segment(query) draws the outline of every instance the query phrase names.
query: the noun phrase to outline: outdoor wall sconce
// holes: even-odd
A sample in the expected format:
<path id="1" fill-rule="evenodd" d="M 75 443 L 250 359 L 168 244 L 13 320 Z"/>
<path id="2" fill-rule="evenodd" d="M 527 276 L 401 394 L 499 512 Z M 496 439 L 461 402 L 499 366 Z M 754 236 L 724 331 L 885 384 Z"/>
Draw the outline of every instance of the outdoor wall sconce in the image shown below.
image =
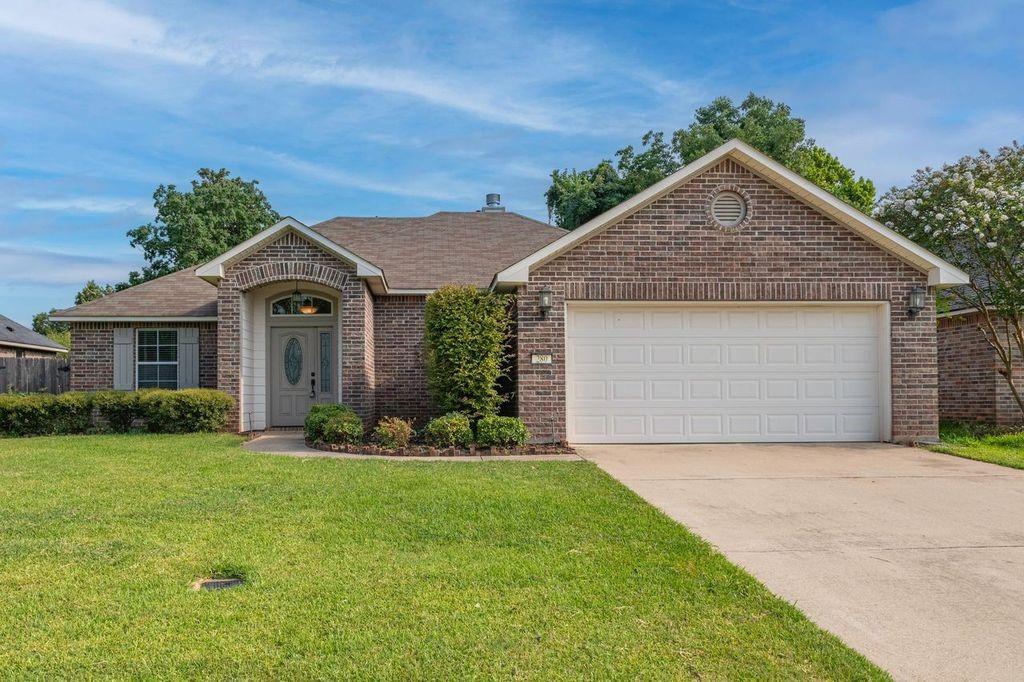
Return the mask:
<path id="1" fill-rule="evenodd" d="M 553 307 L 553 293 L 549 288 L 544 288 L 539 293 L 539 307 L 542 317 L 546 317 Z"/>
<path id="2" fill-rule="evenodd" d="M 926 291 L 923 287 L 915 286 L 910 291 L 909 295 L 908 310 L 907 309 L 908 316 L 912 318 L 918 315 L 925 307 L 925 301 Z"/>

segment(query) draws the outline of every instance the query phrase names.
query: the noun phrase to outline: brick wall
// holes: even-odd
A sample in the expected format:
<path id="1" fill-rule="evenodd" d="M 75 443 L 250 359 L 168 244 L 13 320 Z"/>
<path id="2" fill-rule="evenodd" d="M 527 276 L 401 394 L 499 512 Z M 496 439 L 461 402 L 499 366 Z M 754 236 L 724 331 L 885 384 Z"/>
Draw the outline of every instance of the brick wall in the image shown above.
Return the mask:
<path id="1" fill-rule="evenodd" d="M 437 414 L 428 397 L 424 350 L 424 322 L 425 296 L 390 296 L 377 298 L 374 313 L 376 347 L 376 398 L 377 416 L 398 416 L 416 421 L 418 427 Z"/>
<path id="2" fill-rule="evenodd" d="M 238 399 L 241 394 L 241 310 L 243 293 L 269 283 L 295 280 L 319 283 L 338 291 L 340 302 L 340 365 L 342 369 L 341 399 L 358 413 L 369 427 L 372 423 L 375 411 L 374 382 L 373 300 L 363 281 L 355 277 L 355 267 L 293 233 L 287 233 L 266 246 L 227 268 L 218 288 L 218 387 Z M 240 425 L 237 408 L 228 423 Z"/>
<path id="3" fill-rule="evenodd" d="M 113 328 L 199 328 L 200 387 L 217 388 L 217 324 L 212 322 L 196 323 L 176 322 L 172 323 L 90 322 L 74 322 L 70 324 L 71 336 L 71 350 L 69 357 L 71 390 L 100 390 L 113 388 Z M 132 345 L 133 363 L 135 349 Z"/>
<path id="4" fill-rule="evenodd" d="M 927 276 L 885 252 L 729 159 L 531 273 L 530 283 L 518 293 L 518 384 L 519 412 L 536 436 L 559 439 L 565 436 L 564 302 L 574 300 L 694 301 L 891 301 L 892 426 L 894 440 L 936 439 L 938 425 L 935 317 L 934 302 L 912 320 L 905 313 L 910 288 L 927 284 Z M 749 219 L 740 231 L 727 232 L 709 223 L 705 208 L 713 193 L 726 185 L 738 189 L 749 199 Z M 554 293 L 554 309 L 543 319 L 537 307 L 538 292 L 548 286 Z M 531 365 L 530 354 L 540 352 L 553 354 L 553 365 Z"/>
<path id="5" fill-rule="evenodd" d="M 981 327 L 982 316 L 979 312 L 941 318 L 938 323 L 939 411 L 942 420 L 974 422 L 1007 426 L 1020 424 L 1024 419 L 1004 377 L 997 371 L 1003 366 L 995 351 L 989 344 Z M 1015 369 L 1018 385 L 1024 391 L 1024 367 L 1019 362 Z"/>
<path id="6" fill-rule="evenodd" d="M 65 354 L 61 353 L 56 353 L 16 347 L 10 346 L 0 346 L 0 358 L 5 357 L 19 357 L 39 359 L 43 359 L 57 356 L 59 357 Z"/>

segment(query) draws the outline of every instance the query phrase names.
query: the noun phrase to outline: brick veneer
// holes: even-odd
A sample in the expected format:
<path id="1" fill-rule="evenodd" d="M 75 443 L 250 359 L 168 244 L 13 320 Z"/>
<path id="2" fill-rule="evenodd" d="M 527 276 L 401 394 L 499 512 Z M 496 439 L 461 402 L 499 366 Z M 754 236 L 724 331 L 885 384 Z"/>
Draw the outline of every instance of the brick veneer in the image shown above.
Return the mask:
<path id="1" fill-rule="evenodd" d="M 927 285 L 927 276 L 884 251 L 731 160 L 726 160 L 531 273 L 529 284 L 518 291 L 518 410 L 536 437 L 560 439 L 565 438 L 564 302 L 575 300 L 696 301 L 891 301 L 892 437 L 900 442 L 938 437 L 935 310 L 933 301 L 914 319 L 905 314 L 910 287 Z M 705 208 L 712 193 L 725 186 L 739 187 L 749 199 L 749 220 L 739 232 L 726 232 L 709 223 Z M 537 308 L 538 292 L 547 286 L 554 294 L 554 308 L 544 319 Z M 552 353 L 552 365 L 531 365 L 531 353 Z"/>
<path id="2" fill-rule="evenodd" d="M 151 322 L 147 323 L 118 322 L 74 322 L 70 324 L 71 336 L 71 351 L 69 357 L 71 390 L 94 390 L 111 389 L 113 385 L 113 328 L 182 328 L 199 327 L 200 387 L 217 388 L 217 324 L 212 322 L 200 323 L 170 322 L 166 323 Z M 132 346 L 133 360 L 135 350 Z"/>
<path id="3" fill-rule="evenodd" d="M 63 353 L 48 352 L 10 346 L 0 346 L 0 357 L 22 357 L 32 359 L 44 359 L 63 355 Z"/>
<path id="4" fill-rule="evenodd" d="M 1002 365 L 980 326 L 982 318 L 981 313 L 968 313 L 961 315 L 939 318 L 938 325 L 939 412 L 942 420 L 974 422 L 1006 426 L 1018 424 L 1024 420 L 1005 380 L 997 371 Z M 1024 367 L 1020 363 L 1014 368 L 1018 386 L 1024 391 Z"/>
<path id="5" fill-rule="evenodd" d="M 428 395 L 425 366 L 424 343 L 424 326 L 425 296 L 392 296 L 377 298 L 374 312 L 375 330 L 374 337 L 381 341 L 375 352 L 376 362 L 376 403 L 378 416 L 397 416 L 414 420 L 419 426 L 436 414 Z"/>
<path id="6" fill-rule="evenodd" d="M 315 282 L 338 290 L 340 302 L 340 365 L 342 369 L 341 400 L 350 406 L 370 425 L 375 415 L 374 384 L 373 300 L 364 282 L 355 277 L 355 267 L 312 244 L 296 234 L 290 232 L 227 268 L 218 288 L 218 388 L 239 399 L 241 394 L 241 317 L 242 296 L 246 291 L 275 282 L 295 280 Z M 237 407 L 228 423 L 240 424 Z"/>

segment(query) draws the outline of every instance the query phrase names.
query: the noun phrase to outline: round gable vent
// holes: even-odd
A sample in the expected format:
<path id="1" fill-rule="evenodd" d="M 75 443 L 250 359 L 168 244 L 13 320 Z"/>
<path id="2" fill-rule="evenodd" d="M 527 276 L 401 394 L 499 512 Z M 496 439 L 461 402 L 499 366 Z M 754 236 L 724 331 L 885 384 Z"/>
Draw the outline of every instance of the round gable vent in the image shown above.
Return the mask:
<path id="1" fill-rule="evenodd" d="M 714 220 L 723 227 L 732 228 L 740 224 L 747 215 L 747 206 L 743 198 L 737 193 L 730 191 L 723 191 L 714 197 L 711 207 L 711 213 Z"/>

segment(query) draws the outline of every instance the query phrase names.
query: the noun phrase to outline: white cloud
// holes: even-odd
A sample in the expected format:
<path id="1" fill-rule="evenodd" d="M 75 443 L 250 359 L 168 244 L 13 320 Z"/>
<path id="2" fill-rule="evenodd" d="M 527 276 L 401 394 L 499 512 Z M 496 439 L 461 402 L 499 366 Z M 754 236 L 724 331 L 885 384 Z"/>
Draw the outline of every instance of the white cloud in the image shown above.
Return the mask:
<path id="1" fill-rule="evenodd" d="M 101 282 L 111 282 L 124 280 L 131 269 L 139 266 L 138 259 L 93 255 L 78 251 L 72 252 L 44 247 L 25 246 L 24 244 L 0 243 L 0 281 L 6 286 L 15 284 L 60 285 L 80 285 L 89 279 L 95 279 Z"/>
<path id="2" fill-rule="evenodd" d="M 16 209 L 22 210 L 58 212 L 67 211 L 104 214 L 109 213 L 132 213 L 140 215 L 149 215 L 154 211 L 151 202 L 134 199 L 80 196 L 78 197 L 38 198 L 28 198 L 14 201 L 11 206 Z"/>

